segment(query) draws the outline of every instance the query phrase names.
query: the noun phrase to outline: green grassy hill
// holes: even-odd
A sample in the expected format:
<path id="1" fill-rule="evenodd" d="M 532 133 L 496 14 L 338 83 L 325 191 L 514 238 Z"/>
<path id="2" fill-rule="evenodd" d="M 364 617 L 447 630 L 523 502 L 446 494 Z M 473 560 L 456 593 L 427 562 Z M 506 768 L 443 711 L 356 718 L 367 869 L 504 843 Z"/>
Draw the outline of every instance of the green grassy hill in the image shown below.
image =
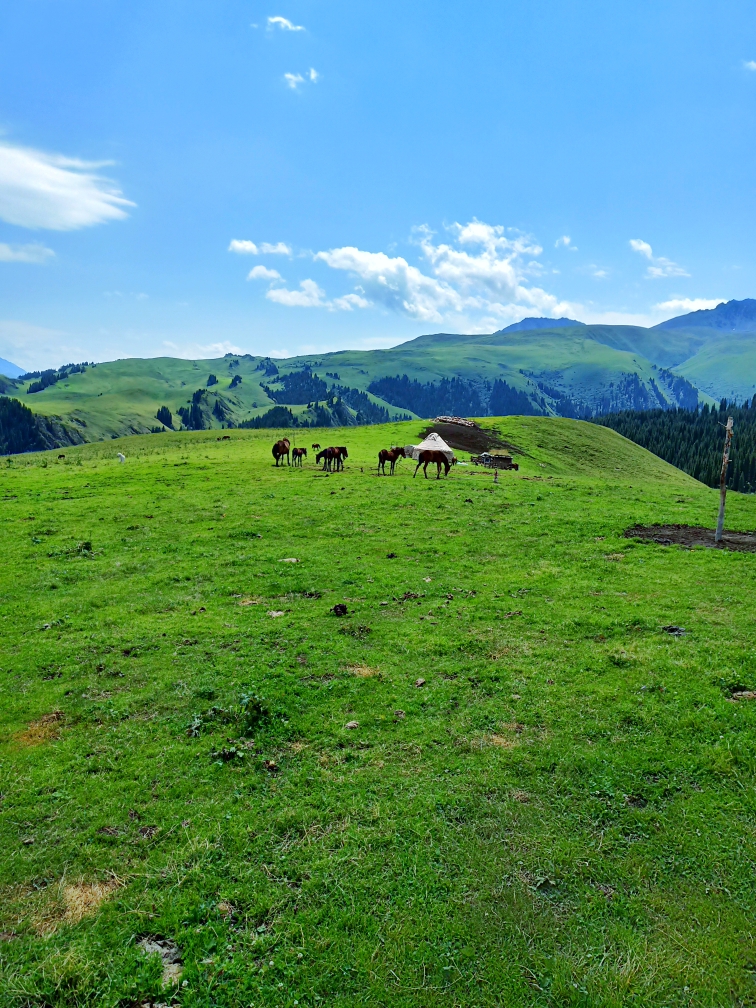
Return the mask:
<path id="1" fill-rule="evenodd" d="M 718 495 L 606 428 L 565 419 L 505 417 L 494 422 L 519 451 L 519 473 L 455 466 L 447 480 L 412 478 L 413 465 L 402 460 L 393 479 L 375 474 L 378 448 L 417 441 L 422 423 L 289 432 L 294 438 L 347 444 L 350 454 L 345 472 L 327 476 L 313 466 L 273 468 L 270 446 L 279 431 L 202 431 L 130 438 L 8 458 L 0 466 L 2 565 L 0 572 L 0 989 L 7 1008 L 121 1008 L 159 1002 L 198 1008 L 389 1005 L 409 1008 L 590 1006 L 594 1008 L 745 1005 L 752 1003 L 755 705 L 731 693 L 756 687 L 752 642 L 756 555 L 635 543 L 621 534 L 637 522 L 713 524 Z M 174 943 L 182 972 L 177 993 L 162 988 L 161 958 L 141 951 L 143 937 Z M 727 526 L 754 529 L 755 500 L 730 494 Z M 686 629 L 678 638 L 662 630 L 671 623 Z"/>
<path id="2" fill-rule="evenodd" d="M 250 422 L 270 410 L 278 400 L 304 423 L 356 423 L 389 417 L 418 415 L 409 404 L 383 398 L 368 391 L 374 381 L 404 375 L 425 385 L 456 378 L 486 396 L 497 380 L 526 395 L 533 413 L 580 415 L 616 409 L 684 405 L 708 398 L 633 348 L 638 331 L 614 333 L 615 346 L 607 345 L 606 327 L 577 326 L 569 329 L 518 331 L 475 336 L 440 334 L 421 337 L 390 350 L 348 351 L 299 357 L 274 362 L 258 357 L 229 355 L 215 360 L 189 361 L 172 358 L 131 359 L 102 363 L 68 375 L 36 392 L 37 378 L 13 382 L 5 378 L 1 392 L 18 398 L 38 415 L 55 418 L 89 441 L 146 432 L 160 425 L 156 417 L 161 406 L 171 411 L 174 425 L 196 426 L 178 415 L 180 410 L 190 410 L 195 396 L 201 395 L 202 427 L 216 429 Z M 320 379 L 322 388 L 310 397 L 287 397 L 281 381 L 308 368 Z M 335 411 L 329 400 L 333 389 L 344 401 Z M 313 407 L 314 400 L 322 403 L 320 412 Z M 208 386 L 211 374 L 218 381 Z"/>

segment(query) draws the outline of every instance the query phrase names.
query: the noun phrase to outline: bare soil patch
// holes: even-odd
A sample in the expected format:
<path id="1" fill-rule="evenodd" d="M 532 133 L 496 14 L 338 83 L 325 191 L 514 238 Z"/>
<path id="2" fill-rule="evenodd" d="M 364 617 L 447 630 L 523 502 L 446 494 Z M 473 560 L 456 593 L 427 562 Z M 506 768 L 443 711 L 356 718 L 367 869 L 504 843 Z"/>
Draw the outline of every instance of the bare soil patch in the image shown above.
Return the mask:
<path id="1" fill-rule="evenodd" d="M 24 746 L 34 746 L 59 738 L 64 716 L 61 711 L 54 711 L 29 724 L 28 728 L 15 736 L 16 742 Z"/>
<path id="2" fill-rule="evenodd" d="M 624 537 L 638 539 L 666 546 L 676 544 L 691 548 L 698 546 L 735 551 L 756 552 L 756 534 L 747 532 L 725 531 L 720 542 L 715 544 L 713 529 L 683 525 L 653 525 L 649 526 L 637 525 L 625 530 Z"/>
<path id="3" fill-rule="evenodd" d="M 422 440 L 432 432 L 439 434 L 451 449 L 458 451 L 463 451 L 476 454 L 495 448 L 506 448 L 513 454 L 526 454 L 522 449 L 504 440 L 497 428 L 467 427 L 450 423 L 437 422 L 424 427 L 419 435 Z"/>

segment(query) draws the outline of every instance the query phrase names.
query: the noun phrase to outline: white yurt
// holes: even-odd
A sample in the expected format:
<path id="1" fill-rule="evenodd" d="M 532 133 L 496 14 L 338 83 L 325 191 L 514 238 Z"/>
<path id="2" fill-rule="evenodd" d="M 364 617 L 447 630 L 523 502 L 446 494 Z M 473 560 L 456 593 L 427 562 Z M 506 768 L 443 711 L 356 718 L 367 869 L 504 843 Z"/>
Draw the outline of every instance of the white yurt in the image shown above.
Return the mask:
<path id="1" fill-rule="evenodd" d="M 409 445 L 405 446 L 405 453 L 407 458 L 411 458 L 418 462 L 421 451 L 440 451 L 444 453 L 451 464 L 454 454 L 454 452 L 443 439 L 437 433 L 430 433 L 419 445 Z"/>

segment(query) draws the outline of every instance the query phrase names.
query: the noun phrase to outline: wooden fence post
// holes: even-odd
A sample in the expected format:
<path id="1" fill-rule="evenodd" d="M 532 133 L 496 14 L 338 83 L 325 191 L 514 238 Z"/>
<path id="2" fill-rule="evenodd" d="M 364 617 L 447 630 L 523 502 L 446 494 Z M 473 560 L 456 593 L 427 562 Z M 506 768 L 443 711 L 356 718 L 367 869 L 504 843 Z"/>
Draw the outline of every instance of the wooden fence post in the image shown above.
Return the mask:
<path id="1" fill-rule="evenodd" d="M 723 531 L 725 511 L 726 489 L 727 471 L 729 460 L 729 456 L 733 432 L 733 417 L 728 417 L 727 423 L 724 431 L 726 431 L 722 465 L 720 477 L 720 499 L 718 519 L 714 538 L 715 542 L 720 542 L 722 537 Z"/>

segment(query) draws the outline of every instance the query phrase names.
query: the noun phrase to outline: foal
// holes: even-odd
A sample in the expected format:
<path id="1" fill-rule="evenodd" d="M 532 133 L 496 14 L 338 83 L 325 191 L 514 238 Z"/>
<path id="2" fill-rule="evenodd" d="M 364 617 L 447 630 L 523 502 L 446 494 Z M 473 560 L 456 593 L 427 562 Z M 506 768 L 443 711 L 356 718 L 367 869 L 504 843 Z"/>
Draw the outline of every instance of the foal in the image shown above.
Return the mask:
<path id="1" fill-rule="evenodd" d="M 396 461 L 401 457 L 407 457 L 403 447 L 394 447 L 388 450 L 383 448 L 378 455 L 378 471 L 385 475 L 385 466 L 386 462 L 390 462 L 390 475 L 394 475 Z"/>

